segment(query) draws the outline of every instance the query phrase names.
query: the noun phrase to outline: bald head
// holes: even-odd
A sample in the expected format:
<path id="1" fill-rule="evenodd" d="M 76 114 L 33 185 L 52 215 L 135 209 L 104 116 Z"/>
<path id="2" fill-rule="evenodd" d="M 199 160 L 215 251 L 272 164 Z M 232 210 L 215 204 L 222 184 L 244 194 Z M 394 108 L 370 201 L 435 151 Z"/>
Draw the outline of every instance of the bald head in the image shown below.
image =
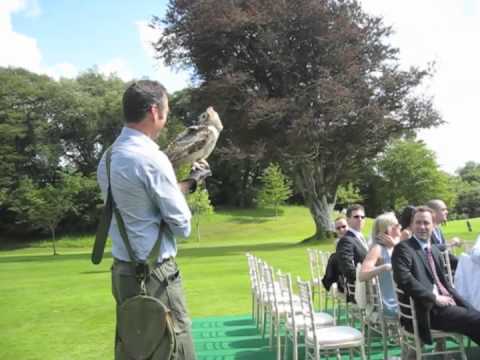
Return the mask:
<path id="1" fill-rule="evenodd" d="M 448 216 L 448 210 L 446 205 L 444 201 L 437 199 L 433 199 L 435 200 L 430 200 L 426 205 L 434 211 L 434 220 L 436 224 L 437 225 L 442 223 L 446 221 Z"/>

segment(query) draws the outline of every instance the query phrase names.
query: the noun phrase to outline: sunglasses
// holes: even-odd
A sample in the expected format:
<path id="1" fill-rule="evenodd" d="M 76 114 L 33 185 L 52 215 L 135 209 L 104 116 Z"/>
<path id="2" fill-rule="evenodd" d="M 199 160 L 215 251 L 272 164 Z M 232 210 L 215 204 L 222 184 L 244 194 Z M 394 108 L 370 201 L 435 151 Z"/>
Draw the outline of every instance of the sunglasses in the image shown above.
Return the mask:
<path id="1" fill-rule="evenodd" d="M 364 219 L 365 217 L 366 216 L 358 215 L 354 215 L 353 218 L 360 219 Z"/>
<path id="2" fill-rule="evenodd" d="M 345 225 L 340 226 L 336 227 L 336 231 L 337 230 L 345 229 L 347 226 Z"/>

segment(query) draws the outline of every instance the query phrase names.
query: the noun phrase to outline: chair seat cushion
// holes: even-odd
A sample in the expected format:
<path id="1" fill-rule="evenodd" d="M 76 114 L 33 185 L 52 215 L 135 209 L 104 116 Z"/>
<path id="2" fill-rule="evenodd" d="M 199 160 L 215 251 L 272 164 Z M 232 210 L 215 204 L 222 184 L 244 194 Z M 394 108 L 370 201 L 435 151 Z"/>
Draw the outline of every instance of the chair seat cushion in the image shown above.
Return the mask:
<path id="1" fill-rule="evenodd" d="M 317 327 L 330 326 L 334 324 L 334 319 L 331 315 L 327 313 L 323 313 L 319 312 L 320 313 L 315 313 L 315 323 Z M 303 328 L 305 324 L 305 317 L 301 314 L 297 314 L 295 317 L 295 322 L 297 329 L 303 330 Z M 287 319 L 287 326 L 292 329 L 293 325 L 292 317 L 289 316 Z"/>
<path id="2" fill-rule="evenodd" d="M 363 341 L 363 337 L 362 333 L 358 330 L 352 327 L 346 326 L 336 326 L 332 327 L 327 327 L 319 328 L 315 329 L 317 339 L 320 346 L 329 346 L 344 345 L 352 343 L 360 343 Z M 314 333 L 310 330 L 307 335 L 306 341 L 313 342 L 313 337 Z"/>

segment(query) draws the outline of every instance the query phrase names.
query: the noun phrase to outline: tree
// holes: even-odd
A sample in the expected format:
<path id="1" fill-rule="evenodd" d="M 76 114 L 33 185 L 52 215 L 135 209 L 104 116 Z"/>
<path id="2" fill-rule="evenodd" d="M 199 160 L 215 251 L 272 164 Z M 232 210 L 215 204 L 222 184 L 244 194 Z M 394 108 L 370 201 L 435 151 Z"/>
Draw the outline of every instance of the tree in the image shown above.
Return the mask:
<path id="1" fill-rule="evenodd" d="M 347 207 L 355 203 L 359 203 L 363 201 L 363 198 L 359 190 L 356 186 L 351 183 L 347 183 L 346 185 L 340 185 L 337 190 L 337 204 L 344 206 L 342 207 Z"/>
<path id="2" fill-rule="evenodd" d="M 463 167 L 457 170 L 458 175 L 459 175 L 462 180 L 468 183 L 476 183 L 480 184 L 480 164 L 472 161 L 468 161 Z"/>
<path id="3" fill-rule="evenodd" d="M 283 174 L 279 166 L 272 163 L 265 170 L 261 178 L 262 187 L 258 194 L 258 202 L 260 206 L 267 207 L 272 206 L 274 209 L 275 216 L 278 216 L 278 207 L 288 199 L 292 195 L 291 183 Z"/>
<path id="4" fill-rule="evenodd" d="M 57 255 L 56 247 L 55 243 L 56 239 L 56 230 L 60 222 L 66 215 L 69 211 L 75 211 L 75 205 L 73 201 L 74 195 L 78 192 L 81 187 L 81 178 L 74 175 L 63 175 L 61 181 L 55 185 L 49 184 L 42 187 L 36 186 L 31 179 L 26 178 L 21 181 L 15 195 L 12 209 L 17 212 L 20 218 L 24 221 L 36 227 L 49 231 L 52 238 L 53 255 Z"/>
<path id="5" fill-rule="evenodd" d="M 456 206 L 456 210 L 457 214 L 465 214 L 469 217 L 476 217 L 480 216 L 480 183 L 470 184 L 466 183 L 464 187 L 460 190 L 458 194 L 458 198 Z"/>
<path id="6" fill-rule="evenodd" d="M 390 28 L 385 26 L 380 18 L 365 14 L 356 1 L 316 0 L 235 0 L 171 1 L 165 19 L 154 18 L 153 25 L 163 28 L 163 34 L 155 45 L 158 56 L 169 65 L 174 64 L 193 68 L 199 87 L 196 94 L 203 102 L 214 103 L 225 125 L 219 144 L 224 160 L 251 163 L 254 169 L 262 162 L 280 161 L 295 177 L 295 184 L 309 208 L 316 225 L 315 239 L 324 238 L 332 227 L 330 214 L 335 204 L 337 187 L 353 179 L 365 160 L 375 157 L 393 139 L 421 128 L 427 128 L 441 123 L 440 116 L 433 108 L 431 99 L 415 95 L 415 90 L 430 73 L 429 69 L 400 69 L 396 49 L 389 44 Z M 244 180 L 247 184 L 252 174 L 246 171 Z"/>
<path id="7" fill-rule="evenodd" d="M 196 191 L 188 196 L 187 200 L 193 215 L 193 220 L 197 242 L 201 241 L 200 240 L 200 222 L 202 217 L 210 215 L 213 211 L 213 207 L 210 202 L 209 195 L 206 189 L 202 189 Z"/>
<path id="8" fill-rule="evenodd" d="M 449 176 L 440 170 L 436 160 L 435 153 L 427 148 L 425 144 L 421 141 L 410 140 L 394 141 L 379 158 L 377 164 L 377 170 L 383 181 L 377 189 L 381 194 L 379 197 L 383 199 L 384 209 L 399 209 L 409 204 L 419 205 L 423 204 L 432 199 L 438 198 L 444 200 L 450 207 L 454 207 L 455 194 L 451 186 Z"/>

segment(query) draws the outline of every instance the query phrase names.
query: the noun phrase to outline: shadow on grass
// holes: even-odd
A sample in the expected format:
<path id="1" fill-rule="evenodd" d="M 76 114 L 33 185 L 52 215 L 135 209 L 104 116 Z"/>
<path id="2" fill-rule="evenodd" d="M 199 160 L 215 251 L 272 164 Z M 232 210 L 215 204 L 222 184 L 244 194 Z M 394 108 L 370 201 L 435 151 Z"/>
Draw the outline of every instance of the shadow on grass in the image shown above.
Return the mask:
<path id="1" fill-rule="evenodd" d="M 97 274 L 108 273 L 112 272 L 109 270 L 94 270 L 90 271 L 83 271 L 79 273 L 81 274 L 88 275 L 93 274 Z"/>
<path id="2" fill-rule="evenodd" d="M 239 326 L 244 326 L 255 325 L 255 323 L 252 319 L 248 318 L 244 318 L 246 319 L 233 320 L 229 320 L 224 322 L 223 325 L 226 326 L 234 326 L 232 327 Z"/>
<path id="3" fill-rule="evenodd" d="M 232 212 L 228 213 L 234 216 L 232 216 L 229 221 L 235 223 L 241 224 L 245 224 L 252 223 L 257 224 L 266 222 L 281 216 L 284 214 L 284 209 L 278 209 L 276 217 L 274 209 L 265 208 L 267 209 L 244 209 L 236 211 L 232 214 Z"/>
<path id="4" fill-rule="evenodd" d="M 209 257 L 220 257 L 236 255 L 242 255 L 248 252 L 270 252 L 287 250 L 301 245 L 293 243 L 262 243 L 260 244 L 251 244 L 228 246 L 208 247 L 188 248 L 180 249 L 179 254 L 179 258 L 192 257 L 196 258 Z M 29 262 L 50 262 L 72 260 L 84 260 L 90 264 L 90 253 L 81 253 L 61 254 L 54 256 L 50 254 L 34 255 L 24 255 L 0 256 L 0 263 Z M 109 261 L 111 254 L 110 252 L 106 252 L 102 261 Z"/>
<path id="5" fill-rule="evenodd" d="M 245 244 L 230 246 L 225 246 L 197 248 L 191 248 L 181 249 L 179 253 L 181 258 L 186 257 L 214 257 L 219 256 L 242 255 L 248 252 L 264 252 L 281 251 L 297 247 L 298 246 L 304 246 L 294 243 L 263 243 L 259 244 Z"/>
<path id="6" fill-rule="evenodd" d="M 55 256 L 51 254 L 33 255 L 27 255 L 19 256 L 15 255 L 11 256 L 0 256 L 0 263 L 28 262 L 50 262 L 63 261 L 78 260 L 82 259 L 91 264 L 90 261 L 91 253 L 66 253 L 64 254 L 60 253 Z M 104 256 L 104 261 L 108 261 L 111 256 L 110 252 L 106 252 Z"/>
<path id="7" fill-rule="evenodd" d="M 238 224 L 259 224 L 264 223 L 270 220 L 270 219 L 259 217 L 232 217 L 230 220 L 230 222 Z"/>

